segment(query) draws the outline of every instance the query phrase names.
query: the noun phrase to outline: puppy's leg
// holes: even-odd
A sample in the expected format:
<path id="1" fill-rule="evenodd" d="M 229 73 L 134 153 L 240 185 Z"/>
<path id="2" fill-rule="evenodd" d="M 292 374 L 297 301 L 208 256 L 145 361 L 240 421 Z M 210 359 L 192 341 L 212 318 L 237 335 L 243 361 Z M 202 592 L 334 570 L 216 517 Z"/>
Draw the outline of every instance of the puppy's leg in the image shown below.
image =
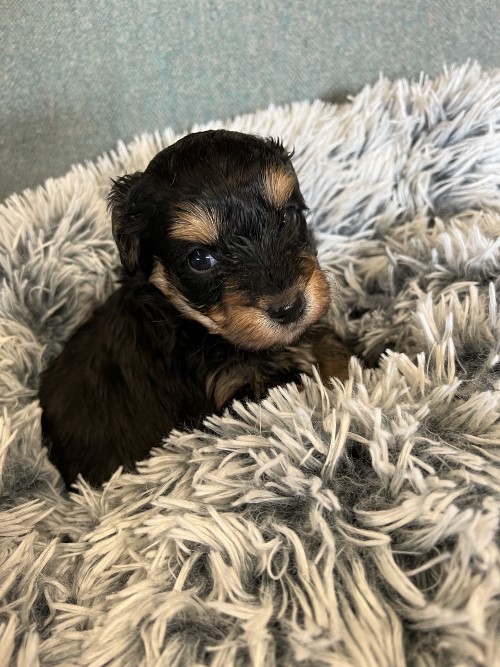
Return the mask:
<path id="1" fill-rule="evenodd" d="M 317 368 L 323 381 L 328 384 L 333 377 L 344 381 L 348 376 L 348 366 L 351 352 L 335 335 L 329 327 L 317 326 L 312 329 L 293 346 L 239 359 L 232 359 L 209 374 L 206 384 L 207 395 L 219 413 L 235 399 L 261 400 L 270 388 L 292 382 L 300 383 L 301 374 L 311 375 L 313 366 Z"/>
<path id="2" fill-rule="evenodd" d="M 311 347 L 313 356 L 321 378 L 325 383 L 329 383 L 333 377 L 343 381 L 348 378 L 348 367 L 350 358 L 353 352 L 347 348 L 345 344 L 341 341 L 337 337 L 331 329 L 323 325 L 318 325 L 317 327 L 313 327 L 305 336 Z"/>

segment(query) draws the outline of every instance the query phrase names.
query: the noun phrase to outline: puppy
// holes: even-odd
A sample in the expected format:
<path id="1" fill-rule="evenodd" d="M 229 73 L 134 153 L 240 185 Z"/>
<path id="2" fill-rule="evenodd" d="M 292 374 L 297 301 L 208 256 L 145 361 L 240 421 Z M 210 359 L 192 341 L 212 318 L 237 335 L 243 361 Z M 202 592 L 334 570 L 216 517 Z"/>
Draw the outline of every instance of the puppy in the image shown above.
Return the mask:
<path id="1" fill-rule="evenodd" d="M 106 481 L 120 465 L 129 470 L 174 428 L 198 426 L 205 415 L 223 410 L 234 398 L 261 398 L 269 387 L 297 379 L 300 372 L 310 373 L 320 346 L 307 330 L 324 315 L 329 305 L 329 284 L 317 261 L 313 237 L 305 219 L 306 207 L 289 155 L 278 141 L 222 130 L 190 134 L 158 154 L 145 170 L 115 180 L 109 198 L 113 233 L 126 274 L 118 290 L 77 330 L 60 355 L 42 375 L 39 392 L 44 440 L 51 458 L 69 487 L 80 473 L 94 486 Z M 348 354 L 330 335 L 329 374 L 345 376 Z"/>

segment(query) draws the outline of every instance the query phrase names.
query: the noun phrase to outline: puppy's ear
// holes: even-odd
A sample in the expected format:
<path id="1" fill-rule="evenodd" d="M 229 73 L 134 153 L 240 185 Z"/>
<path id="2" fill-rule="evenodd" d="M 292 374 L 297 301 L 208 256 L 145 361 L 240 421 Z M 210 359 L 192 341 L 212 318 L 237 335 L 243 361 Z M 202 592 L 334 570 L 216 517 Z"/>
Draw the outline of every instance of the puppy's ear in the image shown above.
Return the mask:
<path id="1" fill-rule="evenodd" d="M 136 173 L 123 176 L 113 181 L 113 185 L 108 197 L 108 209 L 111 213 L 113 236 L 118 248 L 122 264 L 129 275 L 135 274 L 139 267 L 140 249 L 140 238 L 146 227 L 145 221 L 138 206 L 138 184 L 143 172 Z"/>

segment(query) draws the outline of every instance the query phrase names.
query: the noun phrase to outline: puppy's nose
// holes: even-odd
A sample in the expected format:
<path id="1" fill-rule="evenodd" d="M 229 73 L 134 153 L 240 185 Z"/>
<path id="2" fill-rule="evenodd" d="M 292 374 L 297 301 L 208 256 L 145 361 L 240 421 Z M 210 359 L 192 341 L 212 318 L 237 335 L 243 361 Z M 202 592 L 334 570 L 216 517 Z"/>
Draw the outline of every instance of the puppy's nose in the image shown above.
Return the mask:
<path id="1" fill-rule="evenodd" d="M 305 306 L 305 299 L 303 294 L 299 293 L 294 300 L 286 303 L 281 302 L 272 304 L 267 309 L 268 316 L 272 319 L 281 324 L 290 324 L 298 320 L 303 313 Z"/>

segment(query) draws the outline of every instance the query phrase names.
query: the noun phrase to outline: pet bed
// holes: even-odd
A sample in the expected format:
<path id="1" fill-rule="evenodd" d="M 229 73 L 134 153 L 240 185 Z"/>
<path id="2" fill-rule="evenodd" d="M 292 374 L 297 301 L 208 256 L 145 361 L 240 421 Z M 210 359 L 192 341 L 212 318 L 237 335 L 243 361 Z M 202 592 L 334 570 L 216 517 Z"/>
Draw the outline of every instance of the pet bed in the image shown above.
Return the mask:
<path id="1" fill-rule="evenodd" d="M 113 290 L 119 266 L 105 203 L 111 177 L 143 168 L 155 153 L 178 138 L 171 130 L 144 136 L 33 191 L 11 197 L 0 209 L 1 314 L 0 535 L 0 665 L 26 665 L 309 666 L 500 665 L 500 568 L 498 535 L 500 506 L 500 322 L 497 302 L 500 280 L 500 71 L 485 72 L 469 63 L 417 82 L 381 80 L 341 107 L 317 101 L 270 109 L 211 126 L 282 137 L 295 151 L 294 161 L 317 235 L 321 261 L 336 283 L 336 298 L 329 316 L 341 338 L 356 348 L 348 381 L 327 388 L 313 377 L 300 392 L 295 385 L 274 389 L 261 404 L 235 405 L 233 413 L 207 419 L 203 431 L 170 433 L 135 475 L 117 473 L 102 491 L 79 484 L 78 493 L 67 495 L 41 447 L 37 387 L 40 372 L 80 322 Z"/>

